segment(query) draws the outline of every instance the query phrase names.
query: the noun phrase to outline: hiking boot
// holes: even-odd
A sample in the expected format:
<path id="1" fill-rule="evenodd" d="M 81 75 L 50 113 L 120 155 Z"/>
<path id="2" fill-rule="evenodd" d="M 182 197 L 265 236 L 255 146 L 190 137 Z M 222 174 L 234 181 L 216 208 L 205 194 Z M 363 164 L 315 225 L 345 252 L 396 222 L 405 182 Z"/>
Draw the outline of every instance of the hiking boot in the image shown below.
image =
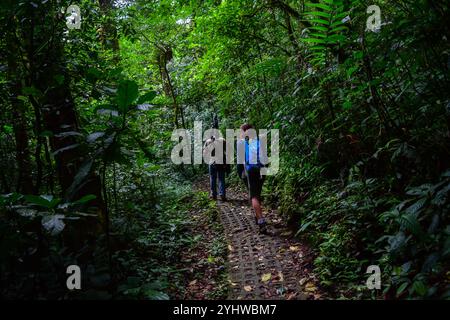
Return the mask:
<path id="1" fill-rule="evenodd" d="M 259 233 L 264 234 L 268 234 L 267 229 L 267 225 L 264 221 L 264 223 L 258 224 L 259 229 Z"/>
<path id="2" fill-rule="evenodd" d="M 256 221 L 256 222 L 259 228 L 259 232 L 262 234 L 267 234 L 267 224 L 264 218 L 262 218 Z"/>

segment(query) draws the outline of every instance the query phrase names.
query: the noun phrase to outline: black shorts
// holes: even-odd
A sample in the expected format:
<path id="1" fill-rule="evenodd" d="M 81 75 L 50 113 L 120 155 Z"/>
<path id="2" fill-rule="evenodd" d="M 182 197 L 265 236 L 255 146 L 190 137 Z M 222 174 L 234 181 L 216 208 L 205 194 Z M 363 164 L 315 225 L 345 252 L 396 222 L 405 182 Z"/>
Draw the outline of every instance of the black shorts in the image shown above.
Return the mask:
<path id="1" fill-rule="evenodd" d="M 264 180 L 264 176 L 261 176 L 259 168 L 251 168 L 247 173 L 247 178 L 248 188 L 250 196 L 250 198 L 256 198 L 260 199 Z"/>

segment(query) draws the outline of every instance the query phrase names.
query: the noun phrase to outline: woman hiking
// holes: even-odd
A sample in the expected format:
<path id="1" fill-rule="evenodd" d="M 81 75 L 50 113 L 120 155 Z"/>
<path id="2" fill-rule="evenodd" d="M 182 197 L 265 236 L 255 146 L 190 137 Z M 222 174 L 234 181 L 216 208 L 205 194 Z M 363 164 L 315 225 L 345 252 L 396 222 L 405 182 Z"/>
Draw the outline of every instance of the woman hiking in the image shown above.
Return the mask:
<path id="1" fill-rule="evenodd" d="M 255 220 L 261 233 L 267 233 L 267 225 L 262 212 L 261 199 L 261 195 L 264 178 L 261 174 L 261 168 L 263 166 L 260 160 L 260 142 L 251 124 L 245 123 L 240 127 L 241 131 L 241 138 L 238 142 L 237 148 L 238 154 L 244 150 L 245 154 L 244 160 L 245 158 L 244 164 L 239 164 L 239 160 L 237 166 L 238 174 L 245 183 L 248 191 L 251 204 L 255 212 Z"/>

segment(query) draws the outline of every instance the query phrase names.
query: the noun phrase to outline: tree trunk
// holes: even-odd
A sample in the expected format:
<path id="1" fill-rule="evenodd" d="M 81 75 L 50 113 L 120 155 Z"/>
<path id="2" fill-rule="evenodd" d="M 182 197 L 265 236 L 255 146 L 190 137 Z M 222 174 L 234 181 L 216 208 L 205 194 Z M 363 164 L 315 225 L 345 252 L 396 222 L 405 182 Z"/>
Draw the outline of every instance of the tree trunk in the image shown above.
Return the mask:
<path id="1" fill-rule="evenodd" d="M 67 200 L 75 200 L 87 194 L 93 194 L 97 198 L 89 204 L 97 207 L 104 213 L 104 204 L 101 192 L 101 181 L 95 173 L 91 173 L 83 180 L 82 187 L 72 195 L 68 195 L 67 192 L 80 168 L 86 159 L 86 154 L 76 140 L 76 135 L 79 131 L 79 127 L 73 98 L 70 89 L 70 80 L 65 68 L 64 50 L 62 41 L 64 28 L 55 31 L 56 19 L 52 23 L 47 20 L 58 18 L 53 16 L 44 14 L 47 19 L 41 17 L 35 12 L 30 12 L 31 24 L 37 23 L 35 27 L 40 29 L 51 28 L 52 33 L 41 32 L 28 41 L 36 43 L 45 43 L 49 46 L 45 55 L 33 55 L 32 51 L 28 51 L 28 58 L 31 66 L 40 66 L 35 68 L 31 78 L 32 84 L 44 94 L 38 101 L 34 101 L 41 113 L 42 121 L 42 129 L 52 133 L 49 139 L 50 149 L 55 160 L 56 172 L 59 181 L 61 195 Z M 24 25 L 22 32 L 26 36 L 28 26 Z M 64 76 L 64 81 L 57 81 L 57 76 Z"/>
<path id="2" fill-rule="evenodd" d="M 8 56 L 8 76 L 10 83 L 11 101 L 12 113 L 14 118 L 13 122 L 13 126 L 16 145 L 16 158 L 18 169 L 17 191 L 24 194 L 32 193 L 33 189 L 33 184 L 31 172 L 31 165 L 29 145 L 29 140 L 27 128 L 26 107 L 23 101 L 17 98 L 22 94 L 22 86 L 18 75 L 19 71 L 17 62 L 17 56 L 15 56 L 19 49 L 18 48 L 17 43 L 12 35 L 8 32 L 8 45 L 10 48 Z M 13 27 L 13 32 L 16 30 Z"/>
<path id="3" fill-rule="evenodd" d="M 173 58 L 172 53 L 172 49 L 165 47 L 163 49 L 159 47 L 159 53 L 158 62 L 161 76 L 163 84 L 163 88 L 166 96 L 170 97 L 172 99 L 174 112 L 174 123 L 176 128 L 180 127 L 179 126 L 179 116 L 181 119 L 181 124 L 184 129 L 185 127 L 185 122 L 183 109 L 179 106 L 169 72 L 167 68 L 167 63 Z"/>

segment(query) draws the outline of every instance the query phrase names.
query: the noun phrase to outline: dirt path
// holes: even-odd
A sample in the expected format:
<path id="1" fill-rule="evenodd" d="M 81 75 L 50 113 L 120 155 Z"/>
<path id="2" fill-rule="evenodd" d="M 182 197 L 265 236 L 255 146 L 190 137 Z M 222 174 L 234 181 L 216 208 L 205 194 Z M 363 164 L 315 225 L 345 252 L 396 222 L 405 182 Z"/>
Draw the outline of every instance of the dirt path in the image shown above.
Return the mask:
<path id="1" fill-rule="evenodd" d="M 275 210 L 265 209 L 264 214 L 268 222 L 268 235 L 259 234 L 254 218 L 253 212 L 245 192 L 236 187 L 227 188 L 227 202 L 208 200 L 209 183 L 207 177 L 195 183 L 196 196 L 188 199 L 193 203 L 190 215 L 192 223 L 190 234 L 201 239 L 183 253 L 180 266 L 185 272 L 185 290 L 176 296 L 180 299 L 243 299 L 247 300 L 264 299 L 317 299 L 326 298 L 323 292 L 317 288 L 317 280 L 312 272 L 312 256 L 308 247 L 293 237 L 293 231 L 288 230 L 281 218 Z"/>
<path id="2" fill-rule="evenodd" d="M 231 187 L 227 192 L 228 201 L 216 201 L 220 211 L 220 216 L 228 242 L 229 256 L 228 254 L 230 286 L 229 299 L 319 299 L 321 295 L 315 285 L 316 281 L 310 271 L 311 259 L 306 247 L 300 243 L 292 239 L 292 232 L 287 229 L 275 211 L 268 210 L 264 212 L 269 224 L 269 235 L 259 234 L 246 193 Z"/>

